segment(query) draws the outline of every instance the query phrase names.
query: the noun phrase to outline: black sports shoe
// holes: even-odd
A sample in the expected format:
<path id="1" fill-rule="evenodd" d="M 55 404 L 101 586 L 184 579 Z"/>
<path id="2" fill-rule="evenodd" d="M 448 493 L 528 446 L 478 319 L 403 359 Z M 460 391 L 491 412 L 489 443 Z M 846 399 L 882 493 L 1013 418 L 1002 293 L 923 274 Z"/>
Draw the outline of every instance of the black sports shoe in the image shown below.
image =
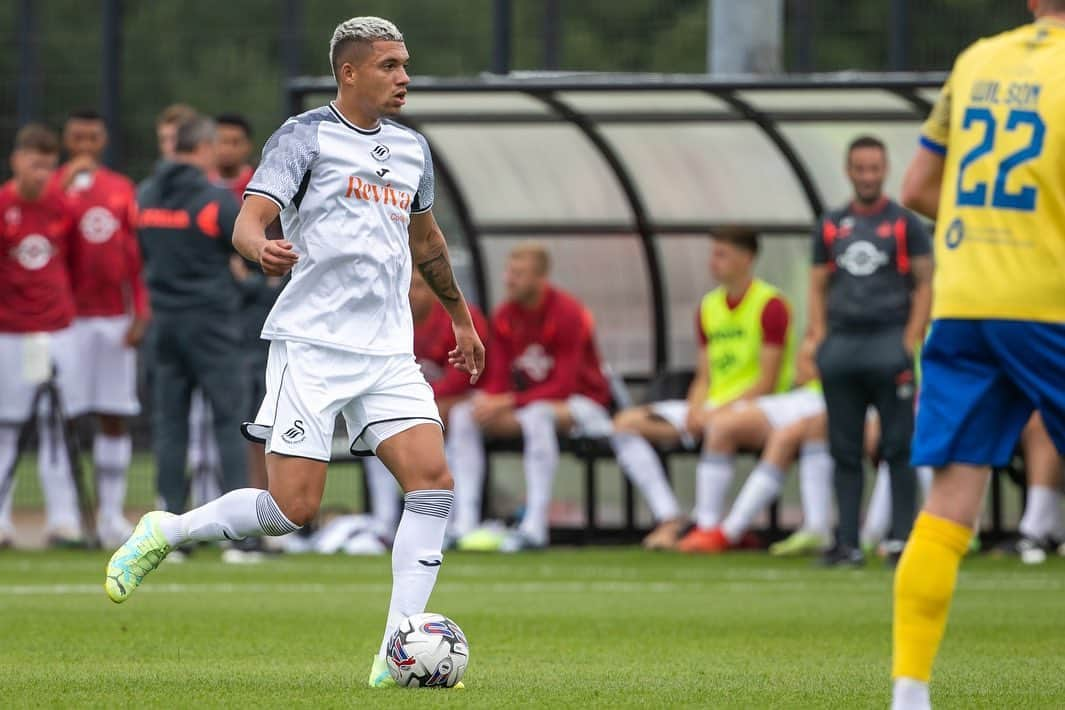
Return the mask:
<path id="1" fill-rule="evenodd" d="M 894 569 L 897 567 L 905 546 L 905 542 L 900 540 L 886 540 L 881 545 L 884 557 L 884 565 L 890 569 Z"/>
<path id="2" fill-rule="evenodd" d="M 1055 547 L 1052 542 L 1029 537 L 1022 534 L 997 545 L 991 553 L 995 556 L 1015 556 L 1020 558 L 1024 564 L 1041 564 L 1046 561 L 1047 552 Z"/>
<path id="3" fill-rule="evenodd" d="M 837 544 L 823 553 L 817 561 L 818 566 L 827 568 L 832 567 L 846 567 L 859 568 L 864 566 L 865 562 L 865 557 L 860 548 Z"/>

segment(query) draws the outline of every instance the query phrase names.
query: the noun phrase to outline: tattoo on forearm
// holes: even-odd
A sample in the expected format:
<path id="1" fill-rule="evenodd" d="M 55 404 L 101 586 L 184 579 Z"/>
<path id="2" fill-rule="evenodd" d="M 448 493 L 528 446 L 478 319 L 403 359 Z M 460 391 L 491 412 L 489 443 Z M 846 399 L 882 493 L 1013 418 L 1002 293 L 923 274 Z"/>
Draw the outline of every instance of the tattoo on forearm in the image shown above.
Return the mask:
<path id="1" fill-rule="evenodd" d="M 419 263 L 418 268 L 428 285 L 444 305 L 458 303 L 461 299 L 461 293 L 454 276 L 446 251 Z"/>

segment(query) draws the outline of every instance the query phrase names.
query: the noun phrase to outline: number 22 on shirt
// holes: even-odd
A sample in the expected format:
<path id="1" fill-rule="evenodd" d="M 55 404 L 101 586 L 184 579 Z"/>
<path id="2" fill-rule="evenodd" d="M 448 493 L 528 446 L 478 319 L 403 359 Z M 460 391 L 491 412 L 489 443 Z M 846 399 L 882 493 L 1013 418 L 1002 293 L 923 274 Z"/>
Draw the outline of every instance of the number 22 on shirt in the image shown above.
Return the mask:
<path id="1" fill-rule="evenodd" d="M 1038 112 L 1025 109 L 1011 109 L 1001 125 L 990 108 L 983 106 L 967 107 L 963 116 L 962 129 L 980 136 L 979 143 L 964 155 L 960 163 L 957 190 L 957 206 L 962 207 L 983 207 L 1031 212 L 1036 209 L 1038 189 L 1035 185 L 1010 183 L 1011 173 L 1042 154 L 1047 126 Z M 980 162 L 997 158 L 998 162 L 994 170 L 993 187 L 987 181 L 971 176 L 971 168 Z M 1001 156 L 996 148 L 1011 135 L 1025 136 L 1025 131 L 1029 139 L 1017 150 Z"/>

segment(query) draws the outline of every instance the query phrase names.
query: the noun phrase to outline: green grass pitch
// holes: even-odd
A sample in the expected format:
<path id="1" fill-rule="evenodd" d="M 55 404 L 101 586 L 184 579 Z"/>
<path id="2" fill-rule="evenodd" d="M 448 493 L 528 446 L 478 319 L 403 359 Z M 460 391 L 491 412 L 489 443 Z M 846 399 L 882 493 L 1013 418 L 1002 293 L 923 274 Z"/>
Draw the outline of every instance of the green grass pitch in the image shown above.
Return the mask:
<path id="1" fill-rule="evenodd" d="M 889 701 L 890 572 L 875 564 L 863 571 L 813 570 L 808 560 L 776 561 L 759 554 L 697 559 L 625 549 L 558 550 L 512 557 L 448 554 L 430 609 L 452 616 L 466 631 L 472 648 L 466 691 L 371 690 L 363 686 L 379 640 L 390 587 L 388 558 L 285 557 L 254 566 L 223 565 L 215 551 L 202 552 L 184 564 L 164 564 L 125 605 L 114 606 L 103 593 L 103 553 L 0 553 L 0 707 L 223 707 L 228 708 L 437 707 L 540 707 L 887 708 Z M 937 708 L 1063 708 L 1065 701 L 1065 560 L 1055 559 L 1040 567 L 1025 567 L 1012 560 L 970 559 L 965 563 L 932 693 Z"/>

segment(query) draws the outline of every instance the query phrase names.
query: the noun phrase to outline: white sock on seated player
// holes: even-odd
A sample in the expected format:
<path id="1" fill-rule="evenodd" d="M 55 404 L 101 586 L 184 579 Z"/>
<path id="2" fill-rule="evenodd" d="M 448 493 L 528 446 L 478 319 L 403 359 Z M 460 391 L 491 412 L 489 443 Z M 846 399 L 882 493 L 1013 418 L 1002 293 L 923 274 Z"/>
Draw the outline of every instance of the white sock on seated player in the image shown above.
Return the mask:
<path id="1" fill-rule="evenodd" d="M 823 535 L 826 540 L 831 536 L 832 488 L 833 484 L 834 462 L 824 441 L 803 443 L 800 453 L 798 473 L 799 477 L 801 506 L 803 510 L 803 530 Z"/>
<path id="2" fill-rule="evenodd" d="M 779 496 L 784 480 L 784 473 L 774 465 L 767 463 L 759 463 L 750 475 L 737 497 L 728 515 L 722 523 L 722 531 L 731 543 L 737 543 L 750 527 L 755 517 Z"/>
<path id="3" fill-rule="evenodd" d="M 726 498 L 734 476 L 734 456 L 703 452 L 696 469 L 696 501 L 694 515 L 696 525 L 701 529 L 713 528 L 719 524 L 723 516 Z"/>
<path id="4" fill-rule="evenodd" d="M 205 542 L 225 540 L 237 540 L 252 536 L 279 536 L 294 532 L 302 527 L 292 522 L 283 514 L 270 493 L 261 489 L 245 488 L 232 491 L 182 515 L 160 522 L 161 531 L 168 544 L 173 547 L 189 542 Z"/>
<path id="5" fill-rule="evenodd" d="M 442 551 L 443 540 L 454 497 L 451 490 L 421 490 L 408 493 L 404 496 L 404 509 L 393 544 L 392 555 L 393 587 L 385 631 L 379 651 L 379 656 L 384 656 L 391 636 L 402 620 L 411 615 L 424 612 L 434 587 L 443 558 Z"/>
<path id="6" fill-rule="evenodd" d="M 399 518 L 401 505 L 399 492 L 396 481 L 392 474 L 380 459 L 373 457 L 363 458 L 363 464 L 366 475 L 371 505 L 371 512 L 375 528 L 375 534 L 391 539 L 394 535 Z"/>
<path id="7" fill-rule="evenodd" d="M 516 417 L 521 425 L 523 437 L 523 460 L 526 484 L 526 507 L 520 530 L 533 541 L 543 544 L 548 543 L 549 512 L 554 478 L 559 464 L 560 454 L 554 409 L 547 402 L 535 402 L 516 411 Z"/>
<path id="8" fill-rule="evenodd" d="M 626 432 L 614 432 L 610 438 L 618 462 L 624 473 L 643 495 L 657 523 L 680 517 L 680 510 L 676 497 L 669 484 L 662 462 L 652 445 L 640 435 Z"/>
<path id="9" fill-rule="evenodd" d="M 450 411 L 447 433 L 447 452 L 454 479 L 455 511 L 452 522 L 453 533 L 459 537 L 472 531 L 480 524 L 482 495 L 485 473 L 485 459 L 483 434 L 473 417 L 473 401 L 466 401 L 454 405 Z"/>
<path id="10" fill-rule="evenodd" d="M 873 490 L 868 503 L 865 518 L 860 537 L 862 546 L 876 545 L 884 540 L 890 530 L 892 509 L 890 485 L 890 472 L 886 462 L 881 461 L 878 466 Z"/>
<path id="11" fill-rule="evenodd" d="M 1061 512 L 1062 493 L 1046 486 L 1033 485 L 1027 488 L 1027 500 L 1024 513 L 1018 527 L 1019 532 L 1024 536 L 1037 540 L 1044 540 L 1053 535 L 1060 533 L 1062 525 Z"/>

